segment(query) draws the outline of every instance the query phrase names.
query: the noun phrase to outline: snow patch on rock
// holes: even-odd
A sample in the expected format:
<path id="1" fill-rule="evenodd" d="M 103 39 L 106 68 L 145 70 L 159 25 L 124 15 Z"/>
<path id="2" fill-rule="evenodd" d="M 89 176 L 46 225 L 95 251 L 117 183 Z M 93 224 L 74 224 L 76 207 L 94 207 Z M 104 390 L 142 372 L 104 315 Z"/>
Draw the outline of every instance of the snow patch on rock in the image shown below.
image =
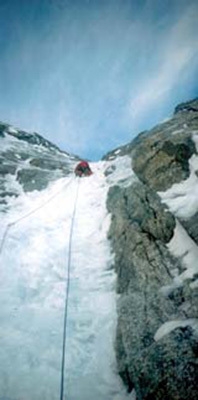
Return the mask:
<path id="1" fill-rule="evenodd" d="M 165 335 L 169 334 L 174 330 L 180 327 L 184 328 L 182 327 L 191 326 L 197 333 L 198 331 L 198 319 L 188 319 L 184 320 L 175 320 L 169 321 L 163 324 L 157 331 L 154 337 L 154 340 L 157 341 L 161 340 Z"/>

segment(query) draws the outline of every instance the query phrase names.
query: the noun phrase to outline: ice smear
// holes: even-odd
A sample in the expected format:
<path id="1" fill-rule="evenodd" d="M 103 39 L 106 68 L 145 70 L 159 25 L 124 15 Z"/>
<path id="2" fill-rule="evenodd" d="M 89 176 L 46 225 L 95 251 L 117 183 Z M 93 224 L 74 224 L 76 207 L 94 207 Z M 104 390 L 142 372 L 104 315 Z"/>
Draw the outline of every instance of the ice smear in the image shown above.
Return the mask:
<path id="1" fill-rule="evenodd" d="M 194 241 L 190 238 L 186 231 L 178 221 L 176 221 L 176 226 L 173 238 L 171 240 L 168 245 L 167 245 L 170 251 L 176 258 L 180 259 L 180 262 L 183 268 L 183 272 L 179 274 L 177 268 L 175 271 L 174 278 L 173 276 L 172 284 L 164 286 L 159 290 L 163 295 L 168 296 L 175 288 L 183 286 L 184 280 L 192 279 L 198 272 L 198 266 L 197 262 L 198 256 L 198 247 Z M 192 289 L 195 287 L 193 283 L 189 285 Z"/>
<path id="2" fill-rule="evenodd" d="M 116 155 L 120 153 L 121 149 L 117 149 L 114 153 L 115 155 L 116 153 Z"/>
<path id="3" fill-rule="evenodd" d="M 172 135 L 176 135 L 182 133 L 184 130 L 184 128 L 180 129 L 174 130 L 172 132 Z"/>
<path id="4" fill-rule="evenodd" d="M 165 296 L 169 296 L 170 293 L 177 288 L 183 286 L 185 280 L 192 279 L 198 272 L 198 262 L 197 264 L 198 256 L 198 247 L 194 241 L 190 238 L 186 231 L 178 221 L 176 221 L 176 226 L 173 238 L 171 240 L 168 245 L 167 245 L 170 251 L 175 257 L 180 259 L 180 262 L 183 268 L 183 272 L 179 274 L 177 268 L 175 271 L 175 275 L 170 285 L 163 286 L 159 291 Z M 191 289 L 196 288 L 196 281 L 190 284 Z"/>
<path id="5" fill-rule="evenodd" d="M 179 184 L 175 184 L 165 192 L 161 192 L 159 193 L 162 199 L 168 206 L 171 212 L 177 217 L 185 220 L 193 216 L 198 210 L 198 204 L 197 200 L 198 196 L 198 179 L 197 175 L 198 165 L 198 156 L 193 155 L 189 162 L 191 172 L 189 178 Z M 192 278 L 198 271 L 198 266 L 197 262 L 198 256 L 198 246 L 190 237 L 187 232 L 177 220 L 175 232 L 173 237 L 168 246 L 172 254 L 180 259 L 185 271 L 173 279 L 173 287 L 181 285 L 185 279 Z"/>
<path id="6" fill-rule="evenodd" d="M 185 270 L 179 276 L 175 278 L 175 281 L 184 281 L 185 279 L 192 278 L 198 271 L 198 265 L 197 261 L 198 259 L 198 247 L 194 241 L 190 238 L 186 231 L 178 221 L 177 221 L 174 235 L 170 242 L 169 241 L 168 247 L 172 254 L 180 259 L 183 266 Z"/>
<path id="7" fill-rule="evenodd" d="M 191 172 L 189 178 L 179 184 L 175 184 L 165 192 L 161 192 L 159 193 L 162 199 L 168 206 L 170 210 L 176 217 L 176 226 L 173 238 L 171 240 L 168 245 L 170 251 L 180 262 L 183 270 L 180 274 L 176 269 L 176 273 L 172 280 L 172 284 L 161 288 L 161 292 L 165 295 L 169 295 L 175 288 L 183 286 L 185 280 L 191 279 L 198 274 L 198 246 L 190 237 L 177 218 L 180 218 L 184 220 L 192 217 L 198 210 L 198 204 L 197 200 L 198 196 L 198 179 L 197 175 L 198 167 L 198 157 L 194 154 L 191 158 L 189 163 Z M 195 329 L 198 329 L 198 324 L 197 319 L 187 319 L 180 321 L 168 321 L 159 328 L 155 335 L 155 340 L 160 340 L 165 335 L 180 326 L 191 326 Z M 189 287 L 193 290 L 197 288 L 197 281 L 189 283 Z M 194 135 L 194 141 L 198 137 Z"/>
<path id="8" fill-rule="evenodd" d="M 175 320 L 166 322 L 159 328 L 155 334 L 154 339 L 155 341 L 159 341 L 160 340 L 166 335 L 170 333 L 174 330 L 179 327 L 183 327 L 190 326 L 195 330 L 198 332 L 198 319 L 193 319 L 194 318 L 190 319 L 180 320 Z"/>
<path id="9" fill-rule="evenodd" d="M 126 155 L 126 156 L 119 157 L 113 160 L 114 161 L 109 161 L 105 162 L 105 170 L 108 171 L 107 181 L 109 185 L 120 185 L 126 187 L 132 184 L 137 178 L 132 169 L 132 165 L 131 159 L 130 157 Z"/>
<path id="10" fill-rule="evenodd" d="M 74 178 L 68 188 L 64 189 L 49 203 L 30 217 L 13 226 L 10 231 L 1 256 L 0 325 L 0 396 L 18 400 L 56 400 L 59 396 L 63 321 L 65 294 L 67 278 L 68 245 L 73 207 L 78 181 Z M 92 164 L 94 175 L 80 180 L 79 195 L 73 234 L 71 279 L 67 335 L 65 380 L 66 396 L 68 400 L 124 400 L 132 397 L 126 393 L 116 371 L 116 366 L 113 349 L 116 315 L 115 274 L 111 267 L 112 256 L 106 236 L 110 221 L 105 202 L 109 186 L 104 175 L 105 163 Z M 15 200 L 14 206 L 8 215 L 2 217 L 2 236 L 6 224 L 15 220 L 41 204 L 58 191 L 71 178 L 65 178 L 58 181 L 41 192 L 24 193 Z M 120 179 L 120 171 L 114 172 L 114 180 Z"/>
<path id="11" fill-rule="evenodd" d="M 11 126 L 10 125 L 7 129 L 8 132 L 16 134 L 18 133 L 18 130 L 15 128 Z"/>
<path id="12" fill-rule="evenodd" d="M 185 219 L 189 218 L 195 214 L 198 210 L 198 200 L 197 202 L 198 194 L 198 178 L 196 172 L 198 169 L 198 156 L 193 155 L 190 161 L 190 165 L 191 173 L 188 179 L 178 184 L 175 184 L 169 189 L 165 192 L 159 192 L 163 202 L 167 204 L 171 212 L 178 217 Z"/>

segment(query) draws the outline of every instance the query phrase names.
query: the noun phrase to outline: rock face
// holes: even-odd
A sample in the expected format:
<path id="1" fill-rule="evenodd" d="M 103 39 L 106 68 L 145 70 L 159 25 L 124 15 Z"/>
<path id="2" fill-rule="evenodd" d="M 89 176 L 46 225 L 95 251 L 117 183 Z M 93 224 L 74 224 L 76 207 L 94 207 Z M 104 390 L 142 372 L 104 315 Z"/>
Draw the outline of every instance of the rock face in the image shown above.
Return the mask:
<path id="1" fill-rule="evenodd" d="M 108 209 L 111 213 L 112 219 L 109 235 L 115 255 L 114 266 L 117 274 L 118 310 L 118 322 L 115 348 L 119 373 L 127 387 L 129 392 L 135 388 L 137 400 L 194 400 L 198 398 L 198 330 L 198 287 L 197 283 L 198 271 L 195 266 L 188 275 L 184 260 L 190 250 L 180 257 L 172 253 L 170 243 L 174 242 L 175 232 L 180 228 L 197 252 L 198 234 L 198 210 L 195 206 L 191 215 L 186 215 L 180 206 L 183 186 L 176 188 L 168 198 L 156 192 L 172 190 L 173 184 L 185 185 L 188 179 L 193 179 L 198 186 L 196 179 L 198 162 L 196 147 L 198 131 L 198 99 L 177 107 L 173 118 L 148 132 L 144 132 L 132 142 L 119 150 L 119 156 L 127 154 L 131 157 L 133 169 L 139 180 L 126 188 L 115 186 L 109 190 Z M 118 149 L 106 155 L 106 159 L 117 158 Z M 175 209 L 172 204 L 179 204 Z M 163 334 L 159 335 L 160 326 Z M 194 160 L 193 168 L 190 162 Z"/>
<path id="2" fill-rule="evenodd" d="M 176 107 L 175 116 L 166 122 L 158 125 L 150 131 L 143 132 L 130 143 L 125 146 L 121 147 L 119 155 L 129 154 L 132 158 L 133 170 L 141 180 L 157 191 L 161 190 L 165 190 L 171 187 L 175 183 L 180 182 L 188 177 L 190 173 L 188 160 L 196 151 L 192 135 L 198 134 L 198 99 Z M 116 156 L 116 150 L 107 154 L 103 159 L 108 159 Z"/>
<path id="3" fill-rule="evenodd" d="M 13 128 L 7 124 L 0 123 L 0 206 L 6 208 L 7 200 L 13 196 L 17 197 L 21 190 L 27 191 L 42 190 L 52 181 L 73 172 L 74 165 L 80 159 L 77 157 L 64 152 L 63 152 L 56 146 L 36 133 L 29 133 L 19 130 Z"/>

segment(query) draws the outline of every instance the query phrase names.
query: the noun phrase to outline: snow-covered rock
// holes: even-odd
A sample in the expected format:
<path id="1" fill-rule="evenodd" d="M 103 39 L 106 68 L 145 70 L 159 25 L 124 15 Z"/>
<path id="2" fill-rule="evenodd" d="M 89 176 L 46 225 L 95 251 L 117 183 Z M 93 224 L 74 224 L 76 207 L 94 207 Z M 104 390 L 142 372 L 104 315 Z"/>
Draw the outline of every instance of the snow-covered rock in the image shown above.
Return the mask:
<path id="1" fill-rule="evenodd" d="M 141 133 L 135 140 L 115 151 L 110 152 L 105 158 L 117 160 L 120 155 L 129 155 L 136 177 L 131 186 L 126 188 L 114 186 L 109 192 L 108 206 L 112 216 L 112 220 L 109 235 L 115 255 L 115 269 L 117 273 L 118 309 L 118 317 L 116 351 L 119 372 L 129 391 L 135 389 L 137 400 L 160 400 L 165 399 L 196 400 L 198 396 L 197 384 L 198 378 L 198 287 L 197 283 L 198 273 L 198 201 L 198 158 L 197 154 L 198 110 L 198 99 L 176 108 L 173 118 L 147 132 Z"/>
<path id="2" fill-rule="evenodd" d="M 5 209 L 11 198 L 16 197 L 24 191 L 28 192 L 36 190 L 41 190 L 47 187 L 49 183 L 73 172 L 74 166 L 78 159 L 79 158 L 62 151 L 56 146 L 36 133 L 28 133 L 14 128 L 6 124 L 0 123 L 0 205 L 1 209 Z"/>

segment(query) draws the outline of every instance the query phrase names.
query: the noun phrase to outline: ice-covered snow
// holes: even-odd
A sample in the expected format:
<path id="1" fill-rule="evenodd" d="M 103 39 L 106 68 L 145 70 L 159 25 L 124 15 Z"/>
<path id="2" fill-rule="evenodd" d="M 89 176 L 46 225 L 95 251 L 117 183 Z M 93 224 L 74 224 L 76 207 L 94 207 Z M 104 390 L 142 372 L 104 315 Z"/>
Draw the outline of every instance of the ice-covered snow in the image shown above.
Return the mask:
<path id="1" fill-rule="evenodd" d="M 114 151 L 114 155 L 115 153 L 116 155 L 120 153 L 121 151 L 121 149 L 116 149 L 118 150 Z"/>
<path id="2" fill-rule="evenodd" d="M 17 147 L 18 146 L 18 142 L 17 138 L 14 138 L 16 137 L 10 135 L 5 132 L 5 138 L 1 137 L 0 138 L 0 145 L 1 151 L 5 151 L 11 148 L 14 148 L 16 144 Z M 16 152 L 18 149 L 16 146 Z"/>
<path id="3" fill-rule="evenodd" d="M 172 185 L 172 187 L 165 192 L 159 192 L 163 202 L 167 204 L 171 212 L 178 217 L 186 219 L 190 217 L 195 214 L 198 210 L 198 176 L 195 174 L 198 169 L 198 156 L 193 155 L 190 160 L 190 166 L 191 172 L 189 178 L 185 180 L 180 183 Z"/>
<path id="4" fill-rule="evenodd" d="M 7 131 L 11 133 L 16 134 L 18 133 L 18 130 L 15 128 L 11 126 L 10 125 L 7 129 Z"/>
<path id="5" fill-rule="evenodd" d="M 177 135 L 183 132 L 184 131 L 183 127 L 182 129 L 177 129 L 172 131 L 172 135 Z"/>
<path id="6" fill-rule="evenodd" d="M 70 295 L 69 295 L 66 352 L 65 383 L 65 399 L 70 400 L 124 400 L 129 398 L 117 374 L 113 348 L 116 317 L 115 275 L 112 267 L 112 256 L 106 236 L 110 221 L 105 205 L 108 187 L 116 181 L 133 179 L 132 174 L 129 178 L 116 167 L 113 174 L 105 178 L 104 171 L 107 167 L 106 161 L 91 165 L 94 173 L 91 177 L 78 180 L 70 177 L 60 179 L 41 192 L 22 193 L 13 203 L 10 212 L 1 216 L 1 239 L 8 223 L 18 222 L 11 226 L 5 241 L 1 256 L 0 327 L 0 400 L 7 398 L 11 400 L 54 400 L 59 398 L 60 388 L 61 359 L 65 295 L 67 283 L 68 244 L 75 197 L 79 188 L 72 241 Z M 30 215 L 21 221 L 17 220 L 26 214 Z M 44 207 L 38 208 L 45 203 Z"/>
<path id="7" fill-rule="evenodd" d="M 169 249 L 173 255 L 180 259 L 184 269 L 184 272 L 183 272 L 175 278 L 175 282 L 182 283 L 186 279 L 191 278 L 198 273 L 198 262 L 197 264 L 198 256 L 198 247 L 194 241 L 190 237 L 180 223 L 177 221 L 174 235 L 168 245 Z"/>
<path id="8" fill-rule="evenodd" d="M 127 155 L 120 157 L 116 158 L 112 161 L 108 161 L 104 164 L 105 166 L 105 170 L 108 171 L 107 182 L 110 185 L 120 185 L 126 187 L 132 183 L 133 181 L 137 179 L 137 178 L 131 167 L 131 158 Z"/>

